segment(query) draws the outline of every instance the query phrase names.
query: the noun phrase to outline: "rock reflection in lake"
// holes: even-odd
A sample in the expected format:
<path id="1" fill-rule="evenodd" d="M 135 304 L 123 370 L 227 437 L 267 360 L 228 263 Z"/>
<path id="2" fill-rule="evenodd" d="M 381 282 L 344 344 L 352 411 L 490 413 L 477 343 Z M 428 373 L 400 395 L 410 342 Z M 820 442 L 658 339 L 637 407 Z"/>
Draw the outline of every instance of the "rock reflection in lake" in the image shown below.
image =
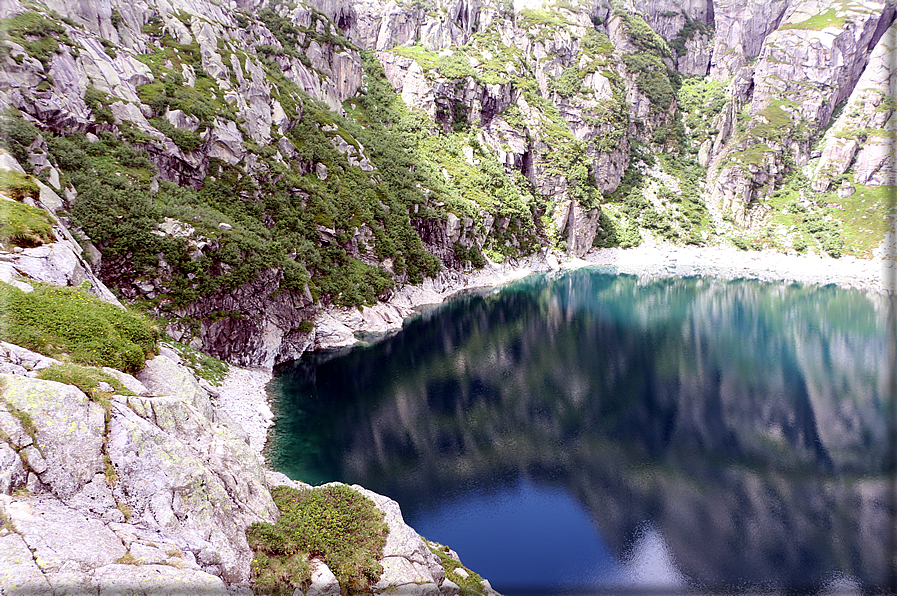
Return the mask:
<path id="1" fill-rule="evenodd" d="M 361 484 L 398 500 L 410 524 L 429 538 L 447 543 L 501 592 L 634 589 L 643 586 L 699 592 L 758 590 L 793 593 L 840 590 L 845 586 L 887 591 L 894 580 L 893 408 L 885 326 L 886 299 L 846 290 L 695 278 L 647 280 L 592 270 L 529 278 L 501 290 L 463 296 L 409 323 L 402 332 L 370 347 L 310 356 L 280 369 L 271 389 L 280 397 L 268 455 L 274 467 L 306 482 L 340 481 Z M 492 512 L 488 503 L 508 503 L 501 514 Z M 575 538 L 573 529 L 586 526 L 589 537 Z"/>

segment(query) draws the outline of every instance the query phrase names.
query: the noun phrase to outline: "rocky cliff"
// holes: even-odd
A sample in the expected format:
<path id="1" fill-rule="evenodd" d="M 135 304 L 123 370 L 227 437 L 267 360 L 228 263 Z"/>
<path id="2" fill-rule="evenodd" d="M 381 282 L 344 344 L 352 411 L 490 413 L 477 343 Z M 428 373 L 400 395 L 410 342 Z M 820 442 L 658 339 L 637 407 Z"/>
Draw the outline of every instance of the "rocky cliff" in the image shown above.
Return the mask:
<path id="1" fill-rule="evenodd" d="M 85 3 L 56 0 L 43 8 L 13 0 L 0 3 L 0 102 L 6 166 L 25 178 L 3 178 L 7 195 L 51 208 L 81 247 L 74 252 L 122 299 L 141 303 L 168 320 L 170 335 L 234 363 L 272 367 L 319 343 L 314 323 L 323 308 L 374 305 L 428 279 L 450 279 L 483 265 L 556 250 L 580 257 L 594 246 L 632 246 L 651 236 L 686 243 L 872 256 L 893 219 L 894 159 L 888 150 L 894 130 L 893 7 L 885 0 L 846 4 L 803 0 L 748 2 L 696 0 L 511 3 L 494 0 L 428 0 L 420 2 L 244 0 L 229 8 L 201 0 Z"/>

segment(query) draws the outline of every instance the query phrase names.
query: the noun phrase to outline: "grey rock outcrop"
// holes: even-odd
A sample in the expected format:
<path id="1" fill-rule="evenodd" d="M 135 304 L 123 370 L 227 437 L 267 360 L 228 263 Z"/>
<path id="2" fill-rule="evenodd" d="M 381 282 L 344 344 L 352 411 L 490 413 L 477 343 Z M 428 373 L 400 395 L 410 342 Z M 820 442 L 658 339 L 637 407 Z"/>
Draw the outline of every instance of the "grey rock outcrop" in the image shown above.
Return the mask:
<path id="1" fill-rule="evenodd" d="M 255 521 L 273 522 L 279 515 L 268 488 L 285 484 L 304 491 L 313 487 L 264 468 L 241 429 L 233 427 L 228 415 L 212 406 L 207 393 L 190 373 L 162 354 L 149 362 L 138 379 L 117 371 L 124 384 L 142 395 L 112 397 L 106 411 L 74 386 L 0 373 L 0 426 L 4 439 L 0 444 L 0 509 L 6 524 L 0 534 L 0 590 L 9 594 L 118 593 L 122 590 L 152 590 L 152 594 L 230 594 L 248 590 L 251 555 L 244 532 Z M 385 571 L 373 591 L 388 594 L 399 590 L 436 596 L 457 596 L 457 585 L 445 579 L 443 567 L 417 533 L 404 523 L 397 502 L 357 486 L 353 486 L 384 511 L 389 534 L 381 563 Z M 321 560 L 312 560 L 312 584 L 305 596 L 335 596 L 341 592 L 337 579 Z M 28 352 L 8 345 L 7 353 Z"/>
<path id="2" fill-rule="evenodd" d="M 716 141 L 714 161 L 722 166 L 714 177 L 710 203 L 723 212 L 732 214 L 739 225 L 749 228 L 762 224 L 769 208 L 762 202 L 788 170 L 783 155 L 790 151 L 797 166 L 805 165 L 809 159 L 809 136 L 829 122 L 837 104 L 850 97 L 866 67 L 869 45 L 876 42 L 893 19 L 893 10 L 882 3 L 830 11 L 819 17 L 817 4 L 809 1 L 780 6 L 783 11 L 780 17 L 765 16 L 782 26 L 763 34 L 756 64 L 751 70 L 749 116 L 741 131 L 734 131 L 734 110 L 730 114 L 727 129 L 733 136 L 726 142 L 721 132 Z M 843 153 L 841 160 L 851 157 L 851 141 L 831 145 L 830 155 L 824 163 L 831 163 L 831 152 Z M 767 11 L 780 5 L 766 2 L 763 9 L 750 3 L 743 9 Z M 880 80 L 879 86 L 886 85 L 889 76 L 870 72 L 866 77 Z M 823 26 L 813 20 L 826 16 L 838 24 Z M 870 159 L 879 170 L 886 159 L 881 155 Z M 737 57 L 727 68 L 731 73 L 738 63 L 737 52 L 727 55 Z M 816 189 L 822 189 L 825 185 L 817 175 Z M 882 71 L 880 57 L 872 71 Z M 749 57 L 754 51 L 752 46 L 742 54 Z M 733 93 L 733 105 L 738 105 L 738 96 Z M 722 38 L 718 37 L 716 55 Z M 889 112 L 883 115 L 886 122 L 890 116 Z"/>
<path id="3" fill-rule="evenodd" d="M 38 480 L 29 485 L 39 492 L 32 497 L 7 498 L 4 508 L 35 555 L 36 566 L 51 585 L 118 585 L 151 580 L 153 573 L 130 565 L 112 566 L 123 559 L 148 565 L 177 563 L 186 573 L 159 579 L 185 585 L 195 581 L 224 590 L 224 583 L 247 583 L 251 556 L 244 531 L 252 521 L 271 520 L 278 514 L 268 491 L 262 466 L 243 433 L 232 429 L 212 407 L 206 394 L 188 372 L 160 355 L 140 374 L 145 385 L 130 376 L 127 385 L 143 390 L 144 396 L 114 397 L 108 412 L 73 386 L 16 375 L 2 375 L 0 422 L 12 450 L 3 450 L 3 488 L 8 492 L 25 484 L 21 464 Z M 49 526 L 70 528 L 68 534 L 47 530 Z"/>
<path id="4" fill-rule="evenodd" d="M 394 500 L 356 485 L 351 487 L 373 501 L 380 510 L 384 512 L 384 522 L 389 526 L 389 533 L 380 563 L 383 567 L 383 573 L 380 580 L 374 587 L 374 593 L 387 593 L 391 590 L 398 590 L 413 596 L 448 596 L 453 594 L 452 584 L 445 585 L 445 572 L 438 558 L 431 552 L 426 543 L 414 530 L 405 524 L 398 504 Z"/>
<path id="5" fill-rule="evenodd" d="M 26 291 L 30 291 L 28 280 L 50 283 L 63 286 L 77 286 L 86 283 L 89 291 L 103 300 L 120 306 L 119 301 L 95 274 L 89 260 L 89 255 L 68 229 L 55 215 L 58 210 L 63 209 L 66 203 L 54 190 L 36 179 L 40 194 L 37 201 L 32 201 L 33 205 L 45 209 L 54 223 L 52 230 L 56 241 L 52 243 L 25 249 L 18 252 L 8 252 L 0 249 L 0 280 L 14 285 Z M 0 152 L 4 158 L 0 165 L 0 172 L 5 170 L 24 173 L 23 169 L 10 155 Z M 91 246 L 88 241 L 84 244 Z M 0 200 L 7 200 L 4 196 Z"/>
<path id="6" fill-rule="evenodd" d="M 843 109 L 842 115 L 824 136 L 822 155 L 814 169 L 813 187 L 820 192 L 828 189 L 831 178 L 844 174 L 851 167 L 855 168 L 854 180 L 861 184 L 895 184 L 895 167 L 891 149 L 893 142 L 892 136 L 896 126 L 894 109 L 887 107 L 887 101 L 897 95 L 897 74 L 892 55 L 894 46 L 897 41 L 897 25 L 892 25 L 876 44 L 869 58 L 869 62 Z"/>
<path id="7" fill-rule="evenodd" d="M 73 496 L 98 473 L 103 472 L 102 443 L 104 424 L 103 409 L 99 404 L 92 402 L 78 388 L 51 381 L 43 381 L 20 376 L 3 375 L 2 407 L 6 413 L 19 417 L 10 435 L 23 437 L 16 445 L 29 468 L 40 469 L 39 477 L 59 498 L 64 500 Z M 18 420 L 31 420 L 33 426 L 21 424 Z M 12 422 L 8 416 L 3 416 L 5 420 Z M 25 430 L 24 437 L 19 429 Z"/>
<path id="8" fill-rule="evenodd" d="M 788 7 L 788 0 L 750 0 L 746 2 L 739 0 L 714 0 L 713 5 L 715 28 L 715 42 L 710 70 L 710 75 L 715 78 L 726 79 L 734 75 L 752 59 L 759 55 L 764 41 L 769 34 L 777 29 Z"/>
<path id="9" fill-rule="evenodd" d="M 218 291 L 185 307 L 179 314 L 189 320 L 200 321 L 199 332 L 195 335 L 204 351 L 222 359 L 238 365 L 260 366 L 269 369 L 280 363 L 297 359 L 311 344 L 310 334 L 297 328 L 300 321 L 314 319 L 315 306 L 309 293 L 279 290 L 282 273 L 272 270 L 263 274 L 256 280 L 234 290 Z M 188 329 L 176 326 L 169 327 L 169 332 L 176 340 L 184 337 L 189 340 Z M 246 313 L 239 317 L 217 316 L 220 312 Z"/>

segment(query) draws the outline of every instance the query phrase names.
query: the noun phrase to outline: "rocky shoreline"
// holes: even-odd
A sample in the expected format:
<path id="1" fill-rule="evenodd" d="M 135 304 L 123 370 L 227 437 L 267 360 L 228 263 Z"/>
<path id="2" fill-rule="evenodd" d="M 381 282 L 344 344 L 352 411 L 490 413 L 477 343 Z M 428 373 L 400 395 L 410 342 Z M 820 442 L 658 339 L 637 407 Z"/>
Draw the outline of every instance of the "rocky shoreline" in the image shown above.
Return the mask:
<path id="1" fill-rule="evenodd" d="M 654 277 L 691 276 L 710 276 L 723 279 L 747 278 L 770 282 L 787 282 L 824 285 L 833 284 L 874 294 L 892 294 L 897 292 L 897 263 L 892 258 L 858 259 L 850 256 L 836 259 L 827 256 L 787 254 L 771 251 L 741 251 L 731 247 L 704 247 L 684 246 L 649 241 L 635 248 L 593 249 L 582 259 L 546 252 L 526 258 L 500 263 L 489 262 L 483 269 L 469 272 L 444 272 L 420 285 L 402 288 L 386 301 L 361 309 L 336 307 L 322 310 L 315 320 L 314 350 L 338 349 L 359 343 L 359 335 L 369 341 L 375 341 L 401 329 L 405 320 L 416 315 L 421 307 L 439 304 L 462 292 L 479 288 L 500 286 L 532 274 L 597 266 L 614 273 Z M 219 390 L 225 398 L 218 403 L 249 435 L 252 449 L 262 456 L 269 428 L 273 425 L 275 417 L 271 410 L 267 385 L 273 377 L 273 371 L 266 369 L 249 369 L 232 366 Z"/>

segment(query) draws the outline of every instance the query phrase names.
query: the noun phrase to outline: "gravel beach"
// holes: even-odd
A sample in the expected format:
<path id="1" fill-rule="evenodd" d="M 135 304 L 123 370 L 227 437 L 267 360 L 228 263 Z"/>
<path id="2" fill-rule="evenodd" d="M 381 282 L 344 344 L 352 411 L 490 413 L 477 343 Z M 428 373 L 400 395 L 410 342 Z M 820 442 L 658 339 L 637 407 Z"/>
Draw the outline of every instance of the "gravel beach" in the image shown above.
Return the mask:
<path id="1" fill-rule="evenodd" d="M 748 278 L 774 282 L 779 281 L 826 285 L 833 284 L 843 287 L 875 292 L 896 292 L 895 279 L 897 275 L 897 263 L 890 259 L 860 259 L 850 256 L 835 259 L 827 256 L 786 254 L 774 251 L 742 251 L 734 248 L 682 246 L 659 243 L 645 243 L 636 248 L 624 249 L 613 248 L 593 250 L 584 257 L 589 264 L 610 267 L 616 272 L 644 275 L 675 276 L 706 275 L 725 279 Z"/>
<path id="2" fill-rule="evenodd" d="M 250 437 L 250 445 L 256 453 L 261 454 L 266 442 L 268 429 L 273 424 L 274 416 L 269 405 L 266 386 L 272 378 L 272 372 L 264 369 L 247 369 L 231 365 L 225 378 L 220 386 L 215 388 L 218 393 L 216 404 L 218 408 L 224 410 L 227 415 L 241 426 Z"/>

